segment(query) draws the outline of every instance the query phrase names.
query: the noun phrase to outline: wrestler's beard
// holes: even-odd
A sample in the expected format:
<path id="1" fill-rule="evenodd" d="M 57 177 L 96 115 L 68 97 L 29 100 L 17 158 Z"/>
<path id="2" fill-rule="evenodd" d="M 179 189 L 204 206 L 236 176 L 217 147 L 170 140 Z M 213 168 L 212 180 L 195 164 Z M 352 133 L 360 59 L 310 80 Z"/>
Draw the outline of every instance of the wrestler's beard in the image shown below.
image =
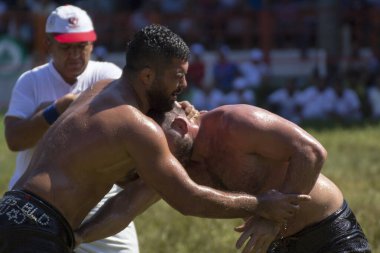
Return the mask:
<path id="1" fill-rule="evenodd" d="M 150 108 L 158 112 L 165 112 L 170 111 L 173 107 L 175 100 L 173 100 L 171 94 L 168 95 L 163 92 L 165 91 L 161 88 L 159 83 L 154 83 L 151 89 L 147 91 L 148 101 L 149 99 Z"/>
<path id="2" fill-rule="evenodd" d="M 190 138 L 186 138 L 176 139 L 174 140 L 175 152 L 173 152 L 173 154 L 182 165 L 182 166 L 186 167 L 189 163 L 192 154 L 193 148 L 193 140 L 189 137 Z"/>

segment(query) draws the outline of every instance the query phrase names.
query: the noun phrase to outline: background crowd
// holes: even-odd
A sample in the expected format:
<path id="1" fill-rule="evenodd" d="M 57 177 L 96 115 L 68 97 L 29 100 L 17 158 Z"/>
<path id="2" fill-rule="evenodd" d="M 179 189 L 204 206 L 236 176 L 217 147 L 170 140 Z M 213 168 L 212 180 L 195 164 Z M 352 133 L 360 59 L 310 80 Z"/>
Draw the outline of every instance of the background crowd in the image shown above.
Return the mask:
<path id="1" fill-rule="evenodd" d="M 110 54 L 124 51 L 126 40 L 137 30 L 150 23 L 164 24 L 183 37 L 186 42 L 191 45 L 192 55 L 188 76 L 189 88 L 182 97 L 192 102 L 200 109 L 211 109 L 222 104 L 246 103 L 264 107 L 297 123 L 319 120 L 331 120 L 345 123 L 380 119 L 380 83 L 379 60 L 380 2 L 376 0 L 275 0 L 124 0 L 103 1 L 99 0 L 0 0 L 0 34 L 14 39 L 21 43 L 33 60 L 34 66 L 46 61 L 47 57 L 43 42 L 44 25 L 47 15 L 56 7 L 63 4 L 74 4 L 87 10 L 92 17 L 98 34 L 94 55 L 97 59 L 106 59 Z M 311 57 L 310 50 L 317 48 L 322 49 L 325 55 L 322 68 L 317 63 L 307 74 L 294 72 L 280 75 L 273 68 L 275 61 L 272 54 L 276 50 L 296 50 L 299 56 L 298 63 L 300 68 Z M 0 55 L 0 64 L 7 64 Z M 286 59 L 281 65 L 288 65 Z M 245 52 L 237 57 L 237 52 Z"/>
<path id="2" fill-rule="evenodd" d="M 367 119 L 380 120 L 380 76 L 378 70 L 378 61 L 374 58 L 359 62 L 347 69 L 338 69 L 334 72 L 330 71 L 323 75 L 316 68 L 307 76 L 291 76 L 278 79 L 271 76 L 271 68 L 263 59 L 263 52 L 258 49 L 251 50 L 249 58 L 241 62 L 235 62 L 228 59 L 228 51 L 222 47 L 218 52 L 218 59 L 212 67 L 213 74 L 212 83 L 203 82 L 205 66 L 197 53 L 197 46 L 193 52 L 193 60 L 190 65 L 188 79 L 191 88 L 187 94 L 189 99 L 199 108 L 208 110 L 223 104 L 247 103 L 266 108 L 296 123 L 322 121 L 336 121 L 344 123 L 358 122 Z"/>

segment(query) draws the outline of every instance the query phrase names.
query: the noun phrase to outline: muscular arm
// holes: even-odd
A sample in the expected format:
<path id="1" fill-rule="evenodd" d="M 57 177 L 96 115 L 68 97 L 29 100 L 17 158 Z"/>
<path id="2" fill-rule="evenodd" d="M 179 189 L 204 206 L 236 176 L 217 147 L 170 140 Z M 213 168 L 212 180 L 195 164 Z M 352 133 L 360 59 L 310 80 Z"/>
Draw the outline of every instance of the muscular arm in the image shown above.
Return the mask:
<path id="1" fill-rule="evenodd" d="M 96 213 L 82 224 L 75 232 L 76 242 L 77 244 L 90 242 L 108 237 L 121 231 L 138 215 L 143 212 L 160 199 L 156 192 L 145 184 L 140 178 L 126 185 L 123 190 L 113 197 L 108 200 Z"/>
<path id="2" fill-rule="evenodd" d="M 309 193 L 313 187 L 318 177 L 324 163 L 326 159 L 327 153 L 323 147 L 319 143 L 315 141 L 310 141 L 312 142 L 301 144 L 297 145 L 298 149 L 291 155 L 287 172 L 286 177 L 282 186 L 279 190 L 285 193 Z"/>
<path id="3" fill-rule="evenodd" d="M 49 125 L 43 117 L 42 114 L 42 110 L 38 109 L 35 114 L 30 117 L 25 119 L 11 116 L 7 116 L 4 120 L 5 130 L 5 137 L 8 147 L 12 151 L 20 151 L 34 146 L 46 131 L 49 127 Z"/>
<path id="4" fill-rule="evenodd" d="M 171 154 L 161 129 L 154 123 L 149 121 L 143 125 L 138 125 L 145 120 L 139 120 L 139 124 L 133 125 L 126 131 L 129 135 L 124 138 L 128 141 L 127 150 L 136 162 L 136 167 L 140 177 L 157 191 L 172 206 L 184 214 L 204 217 L 231 218 L 244 217 L 260 211 L 266 212 L 265 208 L 259 208 L 259 202 L 263 203 L 272 197 L 268 195 L 260 200 L 247 194 L 228 193 L 197 185 L 192 181 L 179 163 Z M 140 182 L 128 185 L 126 189 L 110 200 L 91 218 L 84 223 L 76 232 L 77 243 L 96 240 L 118 232 L 130 223 L 134 217 L 145 210 L 158 199 L 154 190 Z M 298 198 L 293 196 L 289 198 L 271 198 L 278 202 L 290 205 L 291 199 L 294 200 Z M 287 207 L 275 209 L 286 212 Z"/>
<path id="5" fill-rule="evenodd" d="M 326 151 L 318 141 L 305 131 L 291 122 L 264 110 L 259 109 L 254 113 L 250 115 L 253 117 L 245 117 L 249 120 L 239 122 L 242 126 L 234 130 L 245 140 L 239 140 L 248 144 L 247 147 L 252 152 L 269 159 L 288 162 L 287 170 L 284 182 L 279 191 L 286 193 L 309 193 L 316 181 L 327 155 Z"/>
<path id="6" fill-rule="evenodd" d="M 264 198 L 259 201 L 256 197 L 246 194 L 222 192 L 205 186 L 198 185 L 192 181 L 184 169 L 181 165 L 170 152 L 164 135 L 160 127 L 150 119 L 145 125 L 139 125 L 133 126 L 133 131 L 129 130 L 128 143 L 127 148 L 130 155 L 134 158 L 140 177 L 150 186 L 156 190 L 161 197 L 173 207 L 185 215 L 188 215 L 211 218 L 232 218 L 245 217 L 260 211 L 261 207 L 264 206 Z M 281 196 L 281 198 L 287 206 L 291 206 L 289 198 L 299 198 L 299 196 Z M 273 193 L 267 200 L 277 198 Z M 275 202 L 281 202 L 278 198 Z M 305 195 L 300 197 L 305 199 Z M 140 124 L 144 121 L 139 120 Z M 281 212 L 285 209 L 285 205 Z"/>
<path id="7" fill-rule="evenodd" d="M 232 218 L 243 217 L 253 213 L 257 206 L 257 199 L 252 196 L 244 194 L 236 194 L 223 192 L 195 184 L 175 157 L 170 153 L 166 139 L 160 127 L 151 120 L 144 126 L 138 126 L 134 127 L 135 131 L 133 136 L 129 136 L 128 140 L 131 142 L 127 147 L 131 147 L 128 151 L 135 159 L 136 163 L 136 167 L 141 178 L 150 186 L 155 189 L 167 203 L 185 215 L 215 218 Z"/>
<path id="8" fill-rule="evenodd" d="M 26 149 L 35 146 L 38 141 L 48 129 L 50 125 L 46 121 L 42 114 L 44 109 L 48 106 L 54 102 L 45 102 L 39 106 L 33 115 L 27 118 L 23 118 L 8 116 L 4 119 L 5 131 L 5 138 L 8 146 L 10 150 L 15 151 L 25 150 Z M 68 94 L 55 101 L 57 110 L 60 114 L 64 112 L 75 98 L 78 95 L 72 94 Z"/>

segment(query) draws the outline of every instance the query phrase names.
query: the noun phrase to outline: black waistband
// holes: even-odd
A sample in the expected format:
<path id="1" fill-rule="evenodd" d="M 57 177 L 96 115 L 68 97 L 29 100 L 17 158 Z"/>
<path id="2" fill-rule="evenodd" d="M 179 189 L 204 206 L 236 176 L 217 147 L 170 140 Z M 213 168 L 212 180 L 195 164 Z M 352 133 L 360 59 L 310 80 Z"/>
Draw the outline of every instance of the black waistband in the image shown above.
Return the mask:
<path id="1" fill-rule="evenodd" d="M 54 224 L 50 227 L 53 227 L 57 236 L 61 237 L 70 248 L 73 249 L 75 241 L 74 240 L 74 236 L 73 231 L 70 225 L 62 214 L 54 207 L 46 201 L 40 197 L 29 191 L 25 190 L 10 190 L 4 194 L 4 197 L 15 197 L 19 198 L 24 201 L 30 202 L 36 207 L 42 210 L 48 214 L 48 215 L 54 219 Z M 38 218 L 34 216 L 30 216 L 35 220 Z M 28 210 L 25 211 L 28 213 Z"/>
<path id="2" fill-rule="evenodd" d="M 321 221 L 315 224 L 308 226 L 290 237 L 294 238 L 301 237 L 305 234 L 309 234 L 311 232 L 315 230 L 317 230 L 325 225 L 330 223 L 341 215 L 342 213 L 347 212 L 351 213 L 351 211 L 348 207 L 348 205 L 346 201 L 344 199 L 342 206 L 336 211 Z"/>
<path id="3" fill-rule="evenodd" d="M 346 201 L 344 201 L 341 207 L 335 212 L 316 224 L 311 225 L 291 236 L 272 242 L 269 252 L 277 253 L 278 252 L 327 252 L 329 248 L 336 248 L 336 249 L 342 245 L 348 249 L 346 250 L 356 249 L 348 252 L 370 252 L 369 245 L 367 240 L 354 214 L 353 214 Z"/>

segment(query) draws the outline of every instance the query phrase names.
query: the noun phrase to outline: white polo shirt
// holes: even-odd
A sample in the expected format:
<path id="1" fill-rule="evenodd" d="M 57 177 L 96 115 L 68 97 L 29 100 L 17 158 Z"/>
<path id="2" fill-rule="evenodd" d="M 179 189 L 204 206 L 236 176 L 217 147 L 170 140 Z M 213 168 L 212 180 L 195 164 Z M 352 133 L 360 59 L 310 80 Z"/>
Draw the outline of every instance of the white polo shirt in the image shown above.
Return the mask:
<path id="1" fill-rule="evenodd" d="M 77 78 L 77 82 L 72 85 L 66 83 L 51 62 L 37 67 L 22 74 L 14 86 L 10 103 L 6 116 L 12 116 L 20 118 L 27 118 L 31 116 L 42 103 L 56 100 L 68 93 L 80 93 L 98 81 L 104 79 L 116 79 L 120 77 L 122 72 L 120 68 L 113 63 L 105 62 L 89 61 L 85 71 Z M 31 159 L 34 149 L 33 147 L 25 150 L 18 152 L 16 160 L 16 166 L 15 171 L 10 181 L 9 187 L 10 189 L 25 171 Z"/>

